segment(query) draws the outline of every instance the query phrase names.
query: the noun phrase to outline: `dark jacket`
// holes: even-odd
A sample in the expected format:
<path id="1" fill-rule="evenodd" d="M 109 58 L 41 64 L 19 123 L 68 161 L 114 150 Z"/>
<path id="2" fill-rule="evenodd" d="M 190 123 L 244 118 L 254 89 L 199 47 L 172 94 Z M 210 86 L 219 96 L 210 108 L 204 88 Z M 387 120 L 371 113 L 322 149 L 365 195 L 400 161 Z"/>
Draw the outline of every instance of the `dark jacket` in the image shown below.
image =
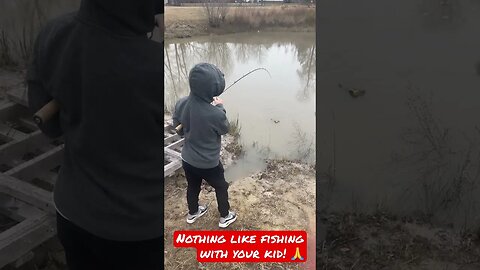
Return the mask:
<path id="1" fill-rule="evenodd" d="M 162 44 L 148 39 L 146 34 L 154 29 L 154 14 L 163 12 L 163 3 L 150 0 L 135 1 L 127 0 L 83 0 L 79 11 L 56 19 L 48 23 L 38 36 L 34 47 L 33 60 L 27 74 L 29 106 L 33 113 L 53 97 L 60 105 L 60 114 L 39 128 L 48 135 L 54 137 L 63 135 L 65 142 L 64 159 L 54 191 L 54 201 L 58 210 L 72 222 L 93 234 L 103 238 L 122 241 L 151 239 L 161 236 L 163 232 L 163 50 Z"/>
<path id="2" fill-rule="evenodd" d="M 179 100 L 176 105 L 173 117 L 173 124 L 176 126 L 181 123 L 183 127 L 183 133 L 185 137 L 185 143 L 182 149 L 182 159 L 186 162 L 195 167 L 205 169 L 216 167 L 219 163 L 220 158 L 221 140 L 221 135 L 227 134 L 229 126 L 225 110 L 221 104 L 215 106 L 211 105 L 214 96 L 218 96 L 225 90 L 225 85 L 224 74 L 214 65 L 205 63 L 201 63 L 192 68 L 189 75 L 190 95 Z"/>

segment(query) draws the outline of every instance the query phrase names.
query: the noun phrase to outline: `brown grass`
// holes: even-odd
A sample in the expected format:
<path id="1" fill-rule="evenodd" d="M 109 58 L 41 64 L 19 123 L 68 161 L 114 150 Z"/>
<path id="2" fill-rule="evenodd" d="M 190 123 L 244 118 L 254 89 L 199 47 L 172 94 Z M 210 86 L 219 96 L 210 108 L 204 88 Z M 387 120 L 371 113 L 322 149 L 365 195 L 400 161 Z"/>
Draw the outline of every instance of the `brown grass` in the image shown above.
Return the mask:
<path id="1" fill-rule="evenodd" d="M 13 57 L 12 50 L 12 45 L 10 40 L 7 34 L 4 30 L 0 30 L 0 67 L 8 67 L 16 65 L 16 62 Z"/>
<path id="2" fill-rule="evenodd" d="M 315 27 L 315 8 L 300 5 L 286 4 L 288 5 L 268 6 L 230 6 L 224 22 L 218 27 L 209 27 L 209 22 L 204 7 L 198 6 L 166 7 L 165 21 L 166 29 L 165 38 L 200 36 L 202 35 L 236 33 L 246 31 L 258 30 L 279 31 L 313 31 Z"/>
<path id="3" fill-rule="evenodd" d="M 186 21 L 191 22 L 202 23 L 206 24 L 208 21 L 203 7 L 175 7 L 167 6 L 165 13 L 165 25 L 167 26 L 173 23 L 177 22 Z"/>
<path id="4" fill-rule="evenodd" d="M 292 7 L 286 6 L 281 6 L 279 7 L 270 7 L 266 8 L 252 7 L 239 7 L 231 10 L 226 19 L 226 23 L 237 26 L 240 28 L 256 29 L 272 27 L 296 27 L 303 26 L 314 27 L 315 23 L 315 9 L 306 7 L 296 6 Z"/>

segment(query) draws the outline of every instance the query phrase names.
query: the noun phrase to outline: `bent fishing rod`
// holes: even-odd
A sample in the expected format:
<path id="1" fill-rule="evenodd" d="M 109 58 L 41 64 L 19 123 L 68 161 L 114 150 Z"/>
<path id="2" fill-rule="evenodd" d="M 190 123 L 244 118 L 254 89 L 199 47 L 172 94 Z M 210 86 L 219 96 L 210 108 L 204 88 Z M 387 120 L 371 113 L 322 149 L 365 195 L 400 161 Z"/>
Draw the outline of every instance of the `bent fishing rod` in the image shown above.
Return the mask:
<path id="1" fill-rule="evenodd" d="M 271 78 L 271 75 L 267 69 L 260 67 L 262 68 L 257 68 L 250 71 L 242 76 L 238 79 L 236 80 L 230 85 L 226 88 L 225 89 L 219 96 L 220 96 L 225 93 L 225 92 L 239 81 L 241 80 L 252 73 L 256 71 L 263 70 L 267 72 L 270 78 Z M 178 134 L 181 130 L 183 127 L 182 123 L 181 125 L 180 123 L 175 129 L 177 133 Z"/>
<path id="2" fill-rule="evenodd" d="M 33 119 L 36 124 L 40 126 L 41 125 L 45 122 L 49 120 L 59 111 L 60 107 L 57 101 L 55 100 L 51 100 L 34 114 Z M 255 69 L 250 71 L 242 76 L 225 89 L 222 94 L 224 93 L 230 88 L 238 82 L 255 71 L 262 70 L 266 71 L 270 77 L 271 79 L 271 76 L 268 70 L 264 68 L 257 68 Z M 176 129 L 178 133 L 181 129 L 181 126 L 180 124 Z"/>

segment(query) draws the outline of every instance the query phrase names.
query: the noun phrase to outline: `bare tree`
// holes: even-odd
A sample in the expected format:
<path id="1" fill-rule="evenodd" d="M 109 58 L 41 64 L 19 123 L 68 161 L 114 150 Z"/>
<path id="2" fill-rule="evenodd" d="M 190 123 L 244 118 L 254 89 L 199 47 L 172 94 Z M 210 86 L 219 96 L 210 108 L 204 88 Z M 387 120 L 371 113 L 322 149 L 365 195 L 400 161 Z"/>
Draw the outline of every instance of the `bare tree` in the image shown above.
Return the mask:
<path id="1" fill-rule="evenodd" d="M 427 99 L 419 93 L 419 89 L 410 86 L 409 88 L 412 93 L 407 100 L 407 105 L 411 114 L 416 121 L 415 127 L 407 129 L 403 136 L 403 141 L 413 146 L 413 153 L 403 158 L 409 161 L 413 170 L 418 171 L 418 177 L 406 191 L 416 191 L 424 205 L 423 211 L 428 218 L 448 215 L 465 209 L 465 206 L 469 204 L 465 195 L 476 190 L 479 174 L 479 158 L 472 152 L 478 148 L 479 142 L 474 140 L 468 141 L 468 145 L 462 147 L 458 145 L 458 137 L 454 143 L 454 137 L 450 129 L 443 127 L 433 114 L 431 97 Z"/>
<path id="2" fill-rule="evenodd" d="M 224 22 L 229 9 L 226 0 L 206 0 L 203 4 L 208 18 L 209 24 L 212 27 L 218 27 Z"/>

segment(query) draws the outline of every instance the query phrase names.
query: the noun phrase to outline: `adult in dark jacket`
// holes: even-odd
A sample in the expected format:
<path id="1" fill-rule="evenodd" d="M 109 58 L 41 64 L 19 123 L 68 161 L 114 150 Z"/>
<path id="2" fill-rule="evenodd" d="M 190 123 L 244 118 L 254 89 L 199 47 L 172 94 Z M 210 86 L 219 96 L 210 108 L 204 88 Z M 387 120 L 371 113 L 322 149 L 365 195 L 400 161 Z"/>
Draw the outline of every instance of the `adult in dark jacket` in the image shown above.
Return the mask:
<path id="1" fill-rule="evenodd" d="M 163 269 L 163 127 L 163 45 L 150 39 L 148 34 L 154 30 L 155 14 L 163 14 L 163 3 L 156 0 L 82 0 L 79 11 L 53 20 L 46 25 L 37 38 L 34 48 L 33 60 L 27 73 L 29 106 L 33 113 L 52 99 L 57 101 L 60 107 L 59 113 L 40 127 L 44 133 L 52 137 L 63 136 L 65 141 L 64 159 L 54 191 L 54 200 L 57 211 L 57 221 L 58 235 L 65 249 L 69 269 Z"/>

